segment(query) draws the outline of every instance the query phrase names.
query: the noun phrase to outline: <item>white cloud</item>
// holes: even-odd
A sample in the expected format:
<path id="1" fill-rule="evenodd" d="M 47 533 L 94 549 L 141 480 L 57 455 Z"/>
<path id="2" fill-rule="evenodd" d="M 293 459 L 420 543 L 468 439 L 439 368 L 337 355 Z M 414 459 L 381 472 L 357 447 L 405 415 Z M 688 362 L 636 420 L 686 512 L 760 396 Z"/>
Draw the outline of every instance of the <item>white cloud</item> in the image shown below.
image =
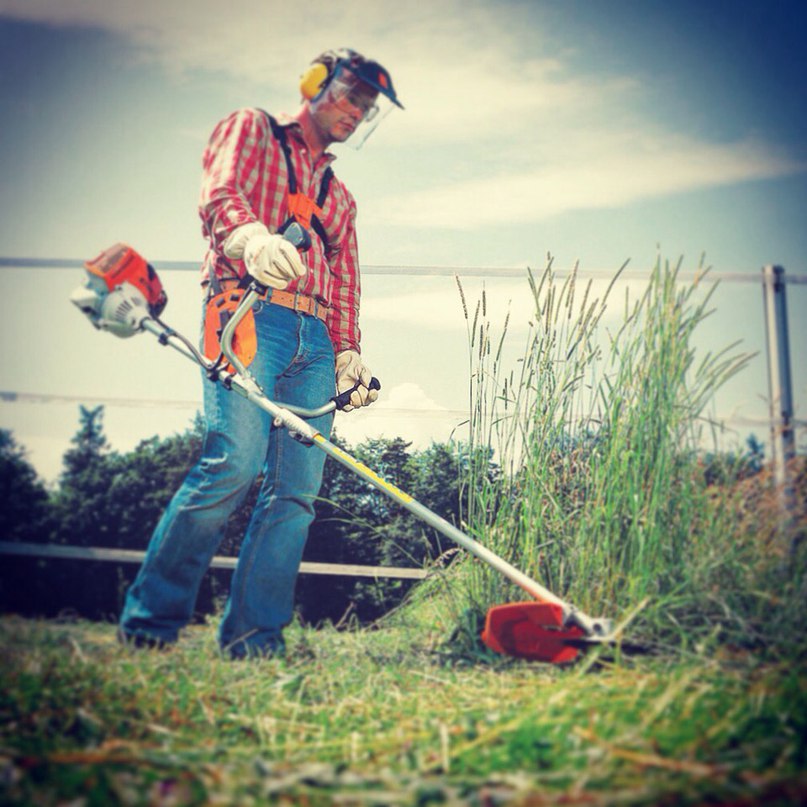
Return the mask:
<path id="1" fill-rule="evenodd" d="M 653 137 L 628 133 L 620 137 L 594 134 L 586 141 L 578 137 L 571 138 L 581 146 L 575 160 L 559 160 L 516 172 L 511 170 L 440 185 L 406 194 L 392 194 L 364 215 L 371 222 L 383 212 L 383 220 L 403 226 L 451 228 L 468 230 L 498 224 L 531 222 L 569 211 L 619 207 L 638 201 L 697 189 L 729 185 L 746 181 L 778 177 L 804 171 L 807 165 L 772 151 L 760 143 L 746 142 L 716 145 L 662 132 Z"/>
<path id="2" fill-rule="evenodd" d="M 419 385 L 413 382 L 404 382 L 393 387 L 384 399 L 379 401 L 377 408 L 380 411 L 387 409 L 418 410 L 433 411 L 446 410 L 427 395 Z"/>
<path id="3" fill-rule="evenodd" d="M 295 78 L 317 54 L 329 48 L 350 46 L 387 65 L 407 110 L 385 134 L 388 143 L 416 142 L 427 137 L 429 143 L 474 142 L 486 137 L 500 138 L 502 132 L 528 131 L 550 116 L 556 121 L 568 110 L 588 108 L 634 84 L 622 78 L 580 79 L 569 75 L 561 62 L 542 53 L 541 40 L 535 29 L 524 31 L 519 26 L 515 8 L 480 0 L 444 0 L 435 6 L 409 0 L 346 0 L 335 7 L 329 0 L 308 0 L 304 13 L 293 4 L 278 0 L 234 0 L 225 8 L 216 0 L 196 0 L 192 3 L 157 0 L 59 0 L 0 0 L 0 14 L 57 26 L 82 26 L 111 31 L 131 42 L 135 58 L 160 65 L 175 77 L 199 69 L 274 88 L 286 98 L 295 98 Z"/>
<path id="4" fill-rule="evenodd" d="M 460 295 L 456 286 L 452 283 L 435 287 L 431 284 L 423 288 L 407 293 L 383 295 L 374 295 L 367 300 L 363 308 L 363 319 L 380 322 L 390 326 L 405 325 L 414 331 L 463 332 L 466 326 Z M 510 310 L 512 323 L 526 324 L 532 316 L 533 308 L 525 269 L 524 279 L 488 282 L 486 292 L 486 314 L 492 324 L 501 325 Z M 481 298 L 481 282 L 475 279 L 462 281 L 471 319 L 477 303 Z"/>
<path id="5" fill-rule="evenodd" d="M 362 310 L 363 321 L 368 324 L 377 323 L 393 330 L 405 327 L 413 332 L 455 334 L 466 332 L 466 322 L 460 294 L 455 284 L 451 283 L 425 283 L 409 292 L 397 294 L 375 294 L 366 297 Z M 497 279 L 465 278 L 461 280 L 470 322 L 474 321 L 476 308 L 480 308 L 479 322 L 489 322 L 492 334 L 500 334 L 506 322 L 509 336 L 520 338 L 536 320 L 536 305 L 530 288 L 525 269 L 523 278 Z M 591 281 L 591 288 L 586 298 L 587 306 L 603 297 L 616 270 L 605 277 L 599 271 L 596 277 L 588 276 L 584 266 L 580 271 L 577 279 L 573 313 L 575 317 L 583 302 L 585 286 Z M 610 324 L 620 321 L 626 284 L 634 294 L 634 288 L 643 290 L 646 280 L 620 281 L 614 294 L 616 304 L 608 307 L 604 322 Z M 555 266 L 555 287 L 559 292 L 569 271 Z M 544 267 L 539 267 L 532 271 L 537 283 L 540 279 Z M 542 305 L 547 293 L 545 289 L 541 297 Z M 484 293 L 484 315 L 481 307 Z"/>
<path id="6" fill-rule="evenodd" d="M 804 165 L 757 142 L 710 143 L 690 133 L 673 132 L 637 112 L 638 103 L 656 91 L 651 82 L 601 71 L 584 75 L 573 72 L 556 42 L 550 50 L 535 16 L 528 22 L 525 7 L 477 0 L 448 0 L 432 5 L 408 0 L 347 0 L 335 7 L 329 0 L 309 0 L 304 9 L 280 0 L 235 0 L 225 8 L 216 0 L 185 2 L 105 0 L 0 0 L 0 13 L 49 24 L 93 26 L 114 32 L 130 40 L 137 58 L 159 64 L 176 76 L 203 69 L 268 88 L 286 105 L 296 102 L 295 79 L 314 55 L 327 48 L 349 45 L 383 61 L 390 69 L 407 111 L 386 122 L 377 136 L 396 159 L 405 160 L 423 185 L 417 191 L 401 192 L 362 210 L 368 223 L 467 230 L 490 224 L 534 222 L 565 211 L 619 207 L 644 199 L 688 191 L 786 175 L 806 170 Z M 441 147 L 438 171 L 421 168 L 419 157 Z"/>
<path id="7" fill-rule="evenodd" d="M 415 449 L 427 448 L 432 442 L 446 442 L 459 422 L 466 417 L 463 413 L 443 407 L 426 394 L 422 387 L 413 382 L 403 382 L 385 391 L 377 402 L 367 408 L 347 413 L 337 413 L 335 427 L 338 434 L 352 444 L 357 444 L 370 437 L 393 437 L 400 436 L 411 442 Z"/>

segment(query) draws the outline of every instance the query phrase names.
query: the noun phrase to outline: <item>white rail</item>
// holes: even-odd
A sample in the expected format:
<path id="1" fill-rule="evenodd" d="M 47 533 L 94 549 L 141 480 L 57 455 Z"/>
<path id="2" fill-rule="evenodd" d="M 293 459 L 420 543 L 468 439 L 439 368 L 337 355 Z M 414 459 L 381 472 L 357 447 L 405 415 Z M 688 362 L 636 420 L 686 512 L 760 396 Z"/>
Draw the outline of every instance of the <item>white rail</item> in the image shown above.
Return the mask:
<path id="1" fill-rule="evenodd" d="M 144 551 L 97 547 L 83 547 L 67 545 L 0 541 L 0 554 L 31 557 L 62 559 L 72 559 L 127 563 L 141 563 L 145 555 Z M 345 564 L 335 564 L 312 562 L 302 562 L 300 569 L 301 573 L 306 574 L 377 578 L 424 579 L 427 575 L 427 571 L 423 569 L 400 567 L 379 567 Z M 215 556 L 210 568 L 235 569 L 237 557 Z"/>

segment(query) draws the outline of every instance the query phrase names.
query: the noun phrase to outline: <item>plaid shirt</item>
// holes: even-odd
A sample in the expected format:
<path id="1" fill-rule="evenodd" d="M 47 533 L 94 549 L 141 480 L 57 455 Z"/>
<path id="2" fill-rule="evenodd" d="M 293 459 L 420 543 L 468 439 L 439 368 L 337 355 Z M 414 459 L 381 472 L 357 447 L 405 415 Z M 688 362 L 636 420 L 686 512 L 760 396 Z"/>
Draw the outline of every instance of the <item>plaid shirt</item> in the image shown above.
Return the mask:
<path id="1" fill-rule="evenodd" d="M 246 273 L 243 261 L 223 258 L 222 246 L 229 234 L 243 224 L 259 220 L 275 233 L 289 218 L 287 203 L 288 171 L 282 147 L 273 135 L 266 114 L 259 109 L 242 109 L 230 115 L 217 125 L 203 154 L 203 178 L 199 208 L 203 233 L 211 243 L 202 266 L 203 282 L 213 274 L 221 279 L 241 277 Z M 348 349 L 359 350 L 360 332 L 358 324 L 360 281 L 355 224 L 356 203 L 345 185 L 334 176 L 331 181 L 320 219 L 327 236 L 327 245 L 311 229 L 312 247 L 301 256 L 308 269 L 306 275 L 289 285 L 288 290 L 313 297 L 329 307 L 326 322 L 336 352 Z M 299 191 L 314 199 L 318 197 L 324 172 L 336 156 L 326 152 L 313 164 L 299 125 L 293 119 L 283 116 L 278 121 L 285 129 Z"/>

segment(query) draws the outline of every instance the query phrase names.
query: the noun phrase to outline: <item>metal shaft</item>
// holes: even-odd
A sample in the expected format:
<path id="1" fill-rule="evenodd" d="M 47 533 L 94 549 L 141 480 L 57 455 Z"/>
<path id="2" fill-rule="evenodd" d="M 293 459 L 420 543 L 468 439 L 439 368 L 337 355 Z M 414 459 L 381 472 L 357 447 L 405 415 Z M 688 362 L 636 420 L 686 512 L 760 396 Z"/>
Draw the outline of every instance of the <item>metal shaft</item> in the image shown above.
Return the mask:
<path id="1" fill-rule="evenodd" d="M 577 624 L 589 636 L 605 636 L 611 633 L 612 627 L 610 620 L 592 618 L 572 606 L 490 550 L 429 509 L 409 495 L 381 477 L 371 469 L 317 433 L 314 439 L 314 444 L 335 460 L 347 467 L 367 482 L 452 541 L 489 565 L 534 598 L 560 606 L 563 610 L 564 622 Z"/>
<path id="2" fill-rule="evenodd" d="M 346 466 L 377 489 L 391 498 L 435 529 L 494 568 L 535 598 L 551 602 L 561 606 L 567 610 L 572 610 L 565 602 L 484 546 L 426 507 L 411 496 L 381 477 L 371 469 L 327 440 L 321 434 L 317 434 L 314 443 L 329 456 Z"/>

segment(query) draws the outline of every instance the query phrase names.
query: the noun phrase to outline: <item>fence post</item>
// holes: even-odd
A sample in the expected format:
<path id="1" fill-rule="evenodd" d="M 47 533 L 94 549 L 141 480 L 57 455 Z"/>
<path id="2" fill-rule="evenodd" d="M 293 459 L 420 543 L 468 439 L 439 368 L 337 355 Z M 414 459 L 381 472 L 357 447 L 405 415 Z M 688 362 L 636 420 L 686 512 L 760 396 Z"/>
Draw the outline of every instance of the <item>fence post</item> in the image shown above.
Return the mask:
<path id="1" fill-rule="evenodd" d="M 795 492 L 790 474 L 789 463 L 795 455 L 795 434 L 793 424 L 793 399 L 786 298 L 785 270 L 782 266 L 766 265 L 763 269 L 763 284 L 767 342 L 772 454 L 774 469 L 774 480 L 778 494 L 784 525 L 793 509 Z"/>

